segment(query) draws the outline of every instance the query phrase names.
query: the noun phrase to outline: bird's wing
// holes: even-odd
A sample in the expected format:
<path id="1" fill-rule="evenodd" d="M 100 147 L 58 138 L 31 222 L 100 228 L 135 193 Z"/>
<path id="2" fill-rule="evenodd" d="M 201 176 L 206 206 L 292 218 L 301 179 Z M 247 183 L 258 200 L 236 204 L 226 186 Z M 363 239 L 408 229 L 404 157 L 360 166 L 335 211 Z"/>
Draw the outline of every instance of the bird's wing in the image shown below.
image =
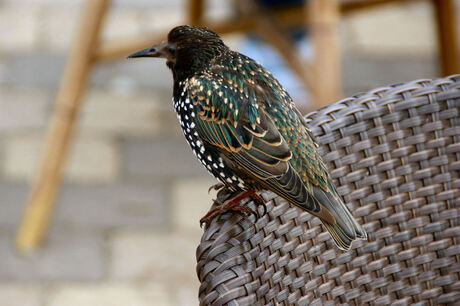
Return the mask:
<path id="1" fill-rule="evenodd" d="M 261 96 L 252 88 L 221 74 L 203 74 L 189 80 L 187 86 L 188 95 L 194 106 L 194 115 L 192 119 L 196 126 L 200 138 L 211 145 L 218 148 L 222 153 L 251 175 L 256 182 L 280 195 L 289 201 L 313 213 L 320 214 L 321 208 L 318 203 L 307 190 L 298 174 L 289 162 L 292 156 L 291 150 L 271 119 L 257 100 Z"/>

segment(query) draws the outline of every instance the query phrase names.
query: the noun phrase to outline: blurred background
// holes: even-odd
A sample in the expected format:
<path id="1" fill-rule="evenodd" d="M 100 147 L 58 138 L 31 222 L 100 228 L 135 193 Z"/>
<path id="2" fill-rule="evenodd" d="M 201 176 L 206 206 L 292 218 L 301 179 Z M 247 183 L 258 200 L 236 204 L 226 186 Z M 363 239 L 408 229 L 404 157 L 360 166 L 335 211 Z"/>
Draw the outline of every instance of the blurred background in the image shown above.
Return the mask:
<path id="1" fill-rule="evenodd" d="M 196 305 L 199 284 L 195 271 L 195 251 L 202 233 L 198 220 L 208 211 L 213 194 L 207 195 L 208 187 L 215 182 L 194 157 L 183 138 L 171 103 L 172 77 L 163 61 L 121 59 L 97 64 L 92 71 L 64 172 L 64 180 L 58 196 L 50 227 L 43 244 L 37 251 L 26 254 L 15 251 L 14 239 L 22 217 L 32 178 L 36 168 L 45 129 L 53 108 L 53 102 L 83 0 L 0 0 L 0 306 L 145 305 Z M 437 38 L 431 1 L 416 1 L 408 3 L 385 5 L 347 15 L 339 19 L 338 32 L 340 43 L 342 98 L 354 93 L 393 83 L 441 76 L 437 54 Z M 102 35 L 108 39 L 161 31 L 185 23 L 187 14 L 184 0 L 115 0 L 110 7 Z M 303 109 L 312 109 L 308 92 L 294 74 L 287 69 L 277 53 L 254 36 L 236 33 L 224 36 L 224 40 L 233 48 L 257 59 L 274 72 Z M 233 13 L 232 1 L 206 1 L 206 12 L 216 21 Z M 303 56 L 311 56 L 311 45 L 307 36 L 300 34 L 296 40 L 300 42 Z M 460 16 L 460 0 L 455 0 L 455 10 Z M 460 33 L 460 24 L 457 19 L 457 33 Z"/>

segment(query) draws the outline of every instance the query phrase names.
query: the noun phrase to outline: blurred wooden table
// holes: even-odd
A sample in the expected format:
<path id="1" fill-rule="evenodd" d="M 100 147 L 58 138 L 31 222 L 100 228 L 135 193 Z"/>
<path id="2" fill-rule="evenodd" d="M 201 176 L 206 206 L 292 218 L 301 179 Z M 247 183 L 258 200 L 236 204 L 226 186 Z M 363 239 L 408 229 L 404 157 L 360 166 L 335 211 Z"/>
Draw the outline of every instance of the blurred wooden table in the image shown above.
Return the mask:
<path id="1" fill-rule="evenodd" d="M 274 10 L 263 9 L 256 1 L 235 1 L 236 5 L 240 8 L 241 14 L 230 20 L 223 20 L 216 23 L 207 21 L 204 17 L 205 7 L 204 0 L 188 0 L 188 23 L 197 26 L 205 26 L 221 34 L 252 31 L 257 32 L 281 54 L 290 68 L 294 71 L 313 96 L 313 107 L 317 108 L 335 101 L 340 95 L 340 56 L 337 30 L 340 16 L 354 11 L 387 3 L 418 0 L 308 0 L 303 5 Z M 49 221 L 61 177 L 62 165 L 71 139 L 75 121 L 92 67 L 96 62 L 122 58 L 133 52 L 164 40 L 167 31 L 145 36 L 122 38 L 112 41 L 100 41 L 102 25 L 110 4 L 111 0 L 87 0 L 85 2 L 56 98 L 54 111 L 51 117 L 39 163 L 38 171 L 34 178 L 24 216 L 17 235 L 16 244 L 20 251 L 29 251 L 35 249 L 42 240 Z M 432 2 L 434 8 L 438 33 L 442 76 L 457 73 L 458 69 L 454 1 L 450 0 L 424 0 Z M 284 26 L 303 25 L 308 27 L 310 37 L 314 47 L 314 59 L 309 63 L 304 62 L 294 47 L 294 43 L 284 31 Z"/>

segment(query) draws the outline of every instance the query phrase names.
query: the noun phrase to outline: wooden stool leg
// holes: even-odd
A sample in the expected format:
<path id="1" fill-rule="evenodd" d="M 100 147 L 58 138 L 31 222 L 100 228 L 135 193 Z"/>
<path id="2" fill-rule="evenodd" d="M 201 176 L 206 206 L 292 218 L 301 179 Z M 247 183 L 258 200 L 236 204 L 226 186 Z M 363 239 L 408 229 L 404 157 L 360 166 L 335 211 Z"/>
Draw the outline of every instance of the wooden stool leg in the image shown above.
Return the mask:
<path id="1" fill-rule="evenodd" d="M 76 33 L 61 83 L 55 101 L 55 108 L 46 135 L 43 149 L 41 153 L 38 171 L 34 179 L 29 200 L 26 207 L 25 214 L 16 239 L 16 244 L 20 251 L 30 251 L 37 247 L 41 242 L 49 220 L 59 183 L 62 165 L 72 133 L 74 122 L 80 103 L 80 99 L 86 87 L 88 74 L 93 63 L 93 55 L 97 44 L 102 23 L 110 0 L 87 0 L 79 20 L 79 27 Z"/>
<path id="2" fill-rule="evenodd" d="M 455 4 L 453 0 L 432 0 L 434 6 L 436 19 L 439 45 L 439 55 L 440 59 L 442 76 L 446 76 L 459 73 L 458 51 L 456 27 Z"/>
<path id="3" fill-rule="evenodd" d="M 195 26 L 199 26 L 202 24 L 204 12 L 204 0 L 188 0 L 188 19 L 189 25 Z"/>
<path id="4" fill-rule="evenodd" d="M 310 0 L 305 3 L 308 16 L 308 21 L 307 26 L 311 35 L 314 50 L 313 69 L 314 73 L 313 80 L 315 88 L 314 95 L 315 93 L 314 109 L 334 102 L 339 98 L 341 89 L 340 78 L 340 58 L 338 34 L 339 8 L 339 4 L 337 0 Z"/>

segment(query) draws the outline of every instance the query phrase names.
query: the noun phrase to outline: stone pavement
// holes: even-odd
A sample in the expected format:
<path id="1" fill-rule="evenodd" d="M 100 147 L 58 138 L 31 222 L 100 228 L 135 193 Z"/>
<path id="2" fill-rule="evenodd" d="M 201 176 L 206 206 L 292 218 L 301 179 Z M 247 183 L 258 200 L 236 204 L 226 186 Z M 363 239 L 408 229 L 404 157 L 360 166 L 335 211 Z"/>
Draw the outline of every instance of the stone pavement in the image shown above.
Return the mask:
<path id="1" fill-rule="evenodd" d="M 152 61 L 118 61 L 101 64 L 94 70 L 65 170 L 65 180 L 59 195 L 48 237 L 40 250 L 32 254 L 20 255 L 13 248 L 14 235 L 21 218 L 30 180 L 35 168 L 45 127 L 53 106 L 52 102 L 68 48 L 81 0 L 2 0 L 0 6 L 0 63 L 0 305 L 11 306 L 135 305 L 197 305 L 198 285 L 195 269 L 195 251 L 202 232 L 197 221 L 210 207 L 212 195 L 207 194 L 208 187 L 214 182 L 195 158 L 183 139 L 170 100 L 172 78 L 163 63 Z M 341 24 L 343 55 L 344 96 L 391 83 L 438 75 L 435 54 L 435 43 L 429 6 L 419 3 L 397 7 L 387 7 L 348 17 Z M 182 1 L 117 0 L 106 26 L 105 37 L 145 32 L 182 23 L 183 17 Z M 220 16 L 228 12 L 223 1 L 211 1 L 213 15 Z M 238 43 L 238 37 L 231 37 L 232 45 Z M 456 8 L 460 14 L 460 0 Z"/>

